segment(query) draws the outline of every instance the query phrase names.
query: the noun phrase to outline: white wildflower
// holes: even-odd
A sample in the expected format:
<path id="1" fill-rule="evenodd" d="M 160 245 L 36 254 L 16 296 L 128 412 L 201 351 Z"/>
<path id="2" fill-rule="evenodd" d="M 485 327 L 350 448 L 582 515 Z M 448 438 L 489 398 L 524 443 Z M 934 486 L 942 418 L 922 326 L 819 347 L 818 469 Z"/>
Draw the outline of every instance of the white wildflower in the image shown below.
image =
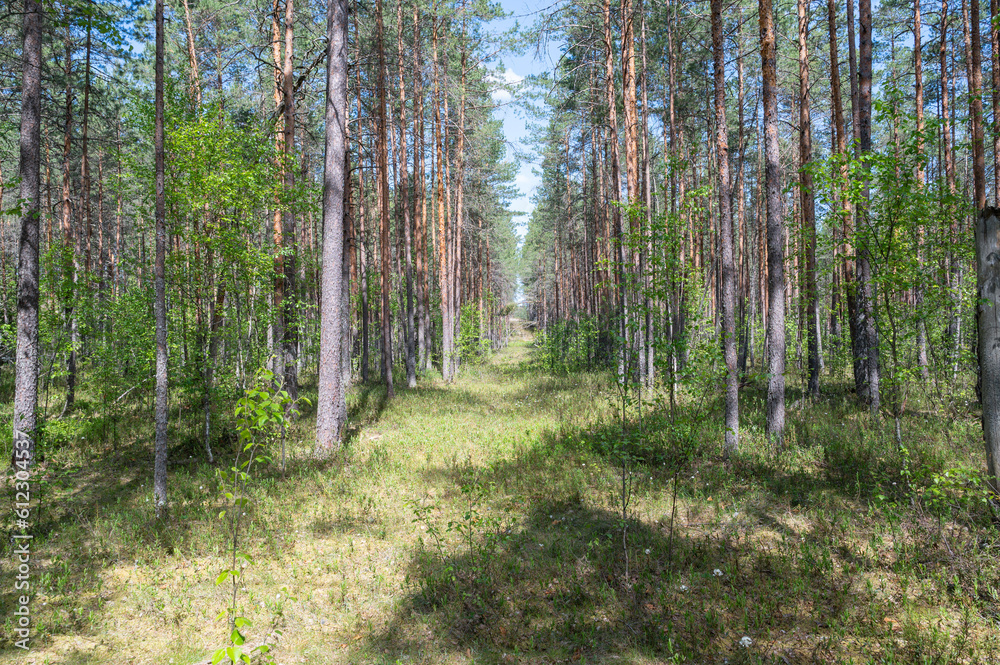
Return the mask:
<path id="1" fill-rule="evenodd" d="M 717 568 L 713 570 L 713 575 L 719 577 L 723 576 L 723 572 L 719 569 Z"/>
<path id="2" fill-rule="evenodd" d="M 739 645 L 746 648 L 752 646 L 752 639 L 747 636 L 743 636 L 739 641 Z"/>

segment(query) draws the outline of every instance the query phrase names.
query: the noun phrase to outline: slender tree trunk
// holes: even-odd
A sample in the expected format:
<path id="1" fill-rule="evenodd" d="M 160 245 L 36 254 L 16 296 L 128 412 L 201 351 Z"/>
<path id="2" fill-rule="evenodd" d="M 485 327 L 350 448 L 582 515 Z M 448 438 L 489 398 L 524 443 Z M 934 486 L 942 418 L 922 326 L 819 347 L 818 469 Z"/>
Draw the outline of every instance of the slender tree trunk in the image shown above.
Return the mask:
<path id="1" fill-rule="evenodd" d="M 297 358 L 298 336 L 298 303 L 296 283 L 295 220 L 290 204 L 286 202 L 282 220 L 282 237 L 291 249 L 282 262 L 282 308 L 282 348 L 284 387 L 293 400 L 298 398 Z M 283 125 L 284 185 L 286 196 L 291 197 L 294 186 L 294 171 L 293 167 L 295 117 L 293 79 L 294 15 L 294 0 L 285 0 L 285 47 L 282 77 Z"/>
<path id="2" fill-rule="evenodd" d="M 225 301 L 225 280 L 220 276 L 217 281 L 215 300 L 209 304 L 209 329 L 208 352 L 204 368 L 203 414 L 204 420 L 204 445 L 208 462 L 213 464 L 214 458 L 211 446 L 212 394 L 214 382 L 214 371 L 218 356 Z M 206 259 L 206 268 L 210 277 L 214 275 L 213 268 L 213 251 L 208 247 Z"/>
<path id="3" fill-rule="evenodd" d="M 441 334 L 442 344 L 442 375 L 445 381 L 451 381 L 450 369 L 452 364 L 453 347 L 451 313 L 450 275 L 448 270 L 450 266 L 447 227 L 447 217 L 445 209 L 444 175 L 444 126 L 442 122 L 442 97 L 440 89 L 440 77 L 438 59 L 438 33 L 440 19 L 436 16 L 434 22 L 433 36 L 434 102 L 435 145 L 437 153 L 436 160 L 436 201 L 438 221 L 437 234 L 439 285 L 441 296 L 442 328 Z"/>
<path id="4" fill-rule="evenodd" d="M 358 123 L 358 161 L 359 183 L 359 211 L 358 218 L 359 240 L 356 244 L 360 277 L 359 285 L 361 306 L 360 320 L 361 336 L 361 375 L 363 384 L 368 382 L 370 370 L 370 335 L 369 330 L 370 320 L 367 241 L 366 220 L 368 211 L 365 188 L 365 167 L 363 158 L 362 143 L 363 133 L 361 96 L 363 87 L 361 83 L 361 68 L 357 68 L 357 95 L 356 99 Z M 357 38 L 359 32 L 357 15 L 354 22 L 357 47 L 356 56 L 360 59 L 361 40 Z M 349 301 L 342 306 L 349 308 Z M 348 125 L 345 119 L 345 132 Z"/>
<path id="5" fill-rule="evenodd" d="M 608 110 L 608 149 L 611 153 L 611 182 L 608 191 L 608 200 L 612 208 L 616 253 L 615 261 L 616 265 L 615 271 L 618 295 L 619 341 L 618 370 L 618 380 L 623 383 L 627 381 L 628 361 L 628 351 L 631 347 L 628 334 L 629 311 L 627 305 L 625 275 L 626 254 L 624 233 L 620 210 L 615 203 L 621 200 L 621 180 L 617 125 L 617 106 L 614 88 L 614 75 L 613 56 L 614 44 L 612 36 L 610 0 L 604 0 L 603 8 L 605 52 L 605 100 Z"/>
<path id="6" fill-rule="evenodd" d="M 89 288 L 92 269 L 92 251 L 91 181 L 90 174 L 89 149 L 90 81 L 91 76 L 92 18 L 88 13 L 85 49 L 85 72 L 83 114 L 81 141 L 81 174 L 83 190 L 83 197 L 81 202 L 82 214 L 85 236 L 84 285 Z"/>
<path id="7" fill-rule="evenodd" d="M 855 36 L 855 19 L 854 14 L 855 0 L 847 0 L 847 22 L 850 88 L 852 120 L 852 134 L 855 152 L 857 151 L 860 138 L 859 98 L 857 55 L 856 50 L 857 40 Z"/>
<path id="8" fill-rule="evenodd" d="M 98 150 L 98 187 L 96 207 L 97 215 L 98 246 L 97 257 L 97 273 L 99 293 L 103 296 L 106 278 L 105 267 L 107 265 L 105 252 L 106 246 L 103 211 L 104 192 L 103 173 L 103 154 L 101 150 Z"/>
<path id="9" fill-rule="evenodd" d="M 403 23 L 402 0 L 397 0 L 397 63 L 400 103 L 399 139 L 400 194 L 403 217 L 402 221 L 404 245 L 405 285 L 405 328 L 407 385 L 411 388 L 416 387 L 416 349 L 414 323 L 413 270 L 412 243 L 412 223 L 409 197 L 406 129 L 407 125 L 406 112 L 406 94 L 404 78 L 403 54 Z"/>
<path id="10" fill-rule="evenodd" d="M 331 0 L 328 4 L 328 46 L 325 121 L 325 151 L 323 205 L 323 259 L 322 264 L 320 352 L 316 428 L 316 456 L 327 456 L 340 446 L 346 423 L 345 387 L 342 382 L 341 354 L 349 351 L 343 347 L 341 308 L 347 305 L 342 300 L 342 283 L 344 201 L 347 117 L 348 33 L 348 0 Z"/>
<path id="11" fill-rule="evenodd" d="M 283 376 L 283 351 L 275 352 L 275 344 L 282 345 L 284 337 L 284 291 L 285 287 L 284 270 L 284 249 L 282 203 L 277 193 L 275 197 L 272 225 L 274 248 L 273 273 L 273 295 L 274 319 L 268 330 L 268 365 L 276 376 Z M 272 8 L 271 37 L 274 82 L 273 97 L 276 117 L 275 144 L 275 160 L 283 183 L 286 173 L 286 167 L 282 158 L 284 151 L 284 115 L 282 111 L 283 91 L 283 67 L 281 53 L 280 0 L 274 0 Z"/>
<path id="12" fill-rule="evenodd" d="M 655 344 L 653 324 L 653 306 L 649 294 L 653 287 L 652 275 L 648 274 L 648 263 L 653 253 L 653 227 L 652 223 L 653 207 L 653 188 L 649 144 L 649 123 L 647 47 L 646 20 L 646 13 L 640 7 L 640 13 L 642 17 L 641 30 L 642 56 L 641 89 L 642 114 L 641 119 L 643 186 L 643 201 L 645 213 L 645 230 L 646 238 L 643 244 L 644 251 L 640 255 L 640 271 L 645 289 L 643 298 L 644 320 L 644 333 L 643 338 L 645 347 L 644 360 L 644 385 L 648 388 L 652 388 L 655 374 Z"/>
<path id="13" fill-rule="evenodd" d="M 806 294 L 806 321 L 808 364 L 808 392 L 814 396 L 819 396 L 819 373 L 820 369 L 816 251 L 816 233 L 813 179 L 811 170 L 812 150 L 811 120 L 809 84 L 808 15 L 807 0 L 798 0 L 799 77 L 800 81 L 799 96 L 799 121 L 800 143 L 799 148 L 800 208 L 804 234 Z"/>
<path id="14" fill-rule="evenodd" d="M 458 120 L 455 148 L 453 179 L 455 183 L 456 200 L 453 230 L 450 273 L 452 281 L 451 292 L 451 315 L 453 341 L 461 335 L 462 275 L 463 234 L 465 215 L 465 202 L 464 197 L 466 113 L 467 101 L 467 22 L 465 9 L 463 9 L 460 67 L 460 93 Z M 453 353 L 450 377 L 455 377 L 460 359 L 457 353 Z"/>
<path id="15" fill-rule="evenodd" d="M 947 0 L 942 0 L 941 4 L 939 30 L 940 86 L 940 104 L 942 124 L 942 141 L 945 175 L 949 193 L 953 196 L 957 195 L 957 188 L 952 133 L 947 52 L 948 6 Z M 947 334 L 951 344 L 949 351 L 953 361 L 953 373 L 957 371 L 957 356 L 961 323 L 960 295 L 958 287 L 959 277 L 958 261 L 953 251 L 949 249 L 948 284 L 952 297 L 952 310 L 947 329 Z M 951 224 L 951 243 L 959 242 L 958 217 L 953 213 Z"/>
<path id="16" fill-rule="evenodd" d="M 413 52 L 412 75 L 414 83 L 414 113 L 413 124 L 414 146 L 414 184 L 415 196 L 414 215 L 416 242 L 415 265 L 415 310 L 418 363 L 420 370 L 426 372 L 430 368 L 429 325 L 429 307 L 426 300 L 429 294 L 429 285 L 427 281 L 426 253 L 425 174 L 423 131 L 423 92 L 421 70 L 422 58 L 421 47 L 422 43 L 419 6 L 419 2 L 413 2 L 413 35 L 414 43 Z"/>
<path id="17" fill-rule="evenodd" d="M 63 278 L 64 324 L 69 343 L 67 358 L 67 392 L 64 413 L 72 409 L 75 401 L 75 389 L 77 374 L 75 310 L 76 284 L 76 255 L 75 236 L 72 219 L 70 151 L 72 139 L 72 111 L 73 97 L 71 84 L 72 78 L 72 47 L 68 29 L 65 42 L 66 52 L 64 66 L 66 81 L 66 101 L 63 156 L 63 171 L 61 211 L 62 215 L 61 223 L 63 238 Z"/>
<path id="18" fill-rule="evenodd" d="M 745 75 L 742 49 L 743 43 L 743 13 L 740 9 L 737 23 L 736 52 L 738 93 L 737 104 L 737 137 L 738 151 L 736 173 L 736 197 L 737 213 L 735 225 L 739 234 L 739 256 L 736 260 L 738 265 L 737 294 L 738 329 L 737 338 L 738 345 L 737 366 L 739 375 L 745 374 L 750 350 L 751 324 L 754 314 L 754 303 L 753 290 L 750 284 L 750 267 L 749 257 L 751 245 L 747 237 L 748 229 L 745 211 L 745 108 Z"/>
<path id="19" fill-rule="evenodd" d="M 155 512 L 158 518 L 165 518 L 167 513 L 167 482 L 168 367 L 167 326 L 165 268 L 167 240 L 165 198 L 164 141 L 164 9 L 163 0 L 156 0 L 155 5 L 155 125 L 154 134 L 155 172 L 155 249 L 154 282 L 155 295 L 154 306 L 156 349 L 156 397 L 155 420 L 154 495 Z"/>
<path id="20" fill-rule="evenodd" d="M 914 0 L 913 28 L 914 46 L 915 110 L 916 118 L 918 164 L 916 173 L 918 188 L 923 191 L 926 177 L 923 161 L 924 151 L 923 133 L 925 129 L 924 114 L 922 64 L 922 26 L 920 6 L 920 0 Z M 922 284 L 916 288 L 915 302 L 918 312 L 917 351 L 917 362 L 922 380 L 929 380 L 929 370 L 926 325 L 923 315 L 924 290 Z M 918 228 L 918 236 L 916 253 L 919 273 L 923 275 L 924 247 L 925 226 L 921 223 Z M 1000 75 L 996 70 L 994 75 Z M 999 0 L 991 0 L 995 3 Z"/>
<path id="21" fill-rule="evenodd" d="M 38 399 L 39 349 L 39 259 L 41 104 L 42 10 L 40 0 L 24 0 L 23 35 L 23 58 L 19 155 L 20 197 L 22 205 L 18 251 L 17 334 L 15 358 L 15 389 L 12 426 L 13 440 L 12 461 L 15 471 L 27 470 L 35 463 L 36 414 Z"/>
<path id="22" fill-rule="evenodd" d="M 785 414 L 785 338 L 784 311 L 785 291 L 783 263 L 784 259 L 784 226 L 782 212 L 780 161 L 780 147 L 778 137 L 776 58 L 775 32 L 771 0 L 760 0 L 759 13 L 763 90 L 765 167 L 768 288 L 769 305 L 767 326 L 768 370 L 767 412 L 765 430 L 767 438 L 775 446 L 782 445 Z"/>
<path id="23" fill-rule="evenodd" d="M 114 285 L 113 294 L 116 299 L 119 294 L 119 289 L 124 289 L 124 281 L 121 276 L 120 265 L 121 257 L 124 250 L 122 205 L 123 207 L 121 161 L 121 126 L 120 119 L 116 125 L 116 166 L 118 182 L 116 189 L 116 223 L 114 252 L 110 268 Z"/>
<path id="24" fill-rule="evenodd" d="M 378 91 L 377 136 L 378 184 L 380 223 L 381 275 L 381 313 L 380 318 L 382 338 L 382 377 L 387 389 L 388 398 L 394 397 L 391 323 L 390 316 L 390 290 L 389 221 L 388 154 L 388 144 L 386 110 L 386 70 L 382 0 L 376 0 L 376 47 L 378 55 L 378 66 L 377 85 Z"/>
<path id="25" fill-rule="evenodd" d="M 971 33 L 971 75 L 970 88 L 971 118 L 973 165 L 972 163 L 974 201 L 977 213 L 986 207 L 986 183 L 982 96 L 981 29 L 979 0 L 972 0 L 970 11 Z"/>
<path id="26" fill-rule="evenodd" d="M 724 359 L 726 367 L 725 426 L 724 456 L 728 458 L 737 451 L 739 438 L 739 415 L 735 315 L 736 296 L 732 211 L 726 110 L 725 105 L 725 58 L 722 23 L 722 0 L 711 0 L 711 26 L 714 61 L 716 146 L 721 246 L 722 278 L 722 342 Z"/>

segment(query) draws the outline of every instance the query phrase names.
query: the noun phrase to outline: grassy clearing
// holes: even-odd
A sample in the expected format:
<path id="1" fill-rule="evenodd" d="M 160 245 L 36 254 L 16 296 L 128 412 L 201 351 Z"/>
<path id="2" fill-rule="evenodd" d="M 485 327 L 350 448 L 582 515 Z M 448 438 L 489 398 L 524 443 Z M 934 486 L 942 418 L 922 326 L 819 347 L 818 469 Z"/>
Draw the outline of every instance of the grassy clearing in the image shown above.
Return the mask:
<path id="1" fill-rule="evenodd" d="M 787 449 L 778 455 L 762 442 L 762 395 L 755 384 L 744 389 L 742 452 L 727 464 L 720 459 L 721 425 L 717 403 L 671 412 L 656 402 L 633 412 L 624 436 L 615 409 L 618 393 L 605 374 L 553 376 L 530 365 L 529 346 L 522 340 L 485 367 L 470 368 L 450 387 L 430 379 L 387 404 L 379 387 L 358 387 L 351 396 L 351 441 L 338 459 L 322 464 L 310 459 L 313 419 L 305 413 L 290 432 L 287 472 L 272 464 L 255 477 L 245 539 L 256 563 L 246 572 L 240 598 L 252 623 L 250 643 L 278 629 L 277 663 L 847 663 L 995 663 L 1000 652 L 1000 539 L 974 480 L 982 463 L 980 436 L 974 414 L 914 410 L 903 419 L 904 453 L 894 445 L 892 423 L 874 423 L 833 386 L 823 400 L 791 412 Z M 213 583 L 226 562 L 216 469 L 199 461 L 197 442 L 180 436 L 170 469 L 171 524 L 156 525 L 151 506 L 151 428 L 144 413 L 117 423 L 115 445 L 92 418 L 61 424 L 67 433 L 40 468 L 42 505 L 33 544 L 39 592 L 33 603 L 33 649 L 28 656 L 12 648 L 12 585 L 0 589 L 1 663 L 194 663 L 225 643 L 226 590 Z M 622 519 L 623 479 L 630 502 Z"/>

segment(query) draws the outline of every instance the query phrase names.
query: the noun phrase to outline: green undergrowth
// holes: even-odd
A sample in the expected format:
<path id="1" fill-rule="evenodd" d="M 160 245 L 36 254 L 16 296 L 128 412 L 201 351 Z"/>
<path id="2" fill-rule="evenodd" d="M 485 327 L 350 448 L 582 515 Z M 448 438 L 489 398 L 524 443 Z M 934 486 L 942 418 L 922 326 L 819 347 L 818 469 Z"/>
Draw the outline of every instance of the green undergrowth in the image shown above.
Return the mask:
<path id="1" fill-rule="evenodd" d="M 550 373 L 522 340 L 487 363 L 465 368 L 451 386 L 429 377 L 389 402 L 381 385 L 361 385 L 351 389 L 348 443 L 332 461 L 312 459 L 313 410 L 307 407 L 286 433 L 286 464 L 275 448 L 250 482 L 240 546 L 254 559 L 241 578 L 240 601 L 249 645 L 280 631 L 273 653 L 277 663 L 994 663 L 1000 652 L 1000 543 L 992 505 L 983 489 L 981 436 L 974 411 L 933 408 L 933 395 L 914 395 L 901 421 L 902 447 L 896 442 L 894 422 L 858 411 L 841 379 L 824 376 L 824 397 L 803 401 L 789 389 L 788 425 L 782 449 L 767 446 L 763 437 L 763 385 L 753 380 L 742 390 L 740 451 L 725 461 L 719 398 L 682 392 L 672 410 L 667 394 L 626 395 L 626 419 L 621 418 L 622 395 L 607 372 Z M 216 467 L 203 461 L 197 403 L 173 405 L 169 521 L 156 523 L 151 500 L 152 429 L 142 402 L 111 416 L 84 411 L 48 420 L 37 477 L 41 505 L 34 528 L 33 650 L 27 656 L 12 647 L 13 588 L 0 588 L 0 662 L 97 663 L 201 663 L 228 634 L 225 621 L 216 619 L 229 600 L 214 582 L 227 563 Z M 231 419 L 220 409 L 215 451 L 226 465 L 238 449 Z M 304 394 L 314 405 L 316 390 L 306 380 Z"/>

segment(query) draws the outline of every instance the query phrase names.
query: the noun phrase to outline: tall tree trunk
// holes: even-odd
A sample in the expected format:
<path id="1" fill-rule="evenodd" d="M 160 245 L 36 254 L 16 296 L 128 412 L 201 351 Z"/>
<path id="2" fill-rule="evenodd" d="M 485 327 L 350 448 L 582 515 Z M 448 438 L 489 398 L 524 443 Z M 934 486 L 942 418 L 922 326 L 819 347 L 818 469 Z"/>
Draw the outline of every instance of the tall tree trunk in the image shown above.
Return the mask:
<path id="1" fill-rule="evenodd" d="M 296 235 L 295 220 L 290 204 L 286 201 L 282 221 L 282 236 L 290 250 L 282 262 L 283 279 L 282 294 L 282 339 L 283 375 L 285 389 L 293 400 L 298 398 L 297 358 L 298 335 L 295 242 Z M 285 47 L 282 77 L 283 123 L 284 186 L 286 197 L 291 197 L 294 186 L 294 131 L 295 127 L 293 78 L 294 16 L 294 0 L 285 0 Z"/>
<path id="2" fill-rule="evenodd" d="M 847 21 L 850 88 L 852 120 L 852 134 L 855 153 L 859 148 L 860 134 L 859 101 L 858 72 L 856 47 L 857 43 L 855 35 L 855 19 L 854 14 L 855 0 L 847 0 Z"/>
<path id="3" fill-rule="evenodd" d="M 39 262 L 41 99 L 42 8 L 39 0 L 24 0 L 23 35 L 23 62 L 19 151 L 20 198 L 22 203 L 18 253 L 17 331 L 15 369 L 15 389 L 12 426 L 13 440 L 12 463 L 16 471 L 26 470 L 35 463 L 36 412 L 38 401 L 39 345 Z"/>
<path id="4" fill-rule="evenodd" d="M 858 351 L 863 363 L 863 383 L 857 386 L 859 397 L 870 409 L 873 414 L 877 414 L 880 402 L 880 376 L 877 329 L 875 319 L 875 307 L 876 297 L 871 264 L 871 253 L 868 240 L 861 231 L 868 227 L 868 223 L 858 223 L 858 233 L 856 270 L 859 346 Z M 863 159 L 871 152 L 872 70 L 872 47 L 871 0 L 859 0 L 859 111 L 860 154 Z M 868 181 L 866 177 L 863 184 L 863 202 L 858 214 L 864 219 L 868 217 L 870 201 Z"/>
<path id="5" fill-rule="evenodd" d="M 639 212 L 636 208 L 641 204 L 642 196 L 639 168 L 639 122 L 637 106 L 635 37 L 634 33 L 635 15 L 633 0 L 621 0 L 620 12 L 622 53 L 621 58 L 627 189 L 629 231 L 632 244 L 637 241 L 641 229 Z M 645 357 L 644 328 L 634 325 L 631 319 L 627 323 L 629 331 L 636 338 L 630 341 L 630 348 L 635 351 L 640 384 L 645 383 Z M 630 261 L 635 278 L 641 285 L 643 277 L 640 270 L 641 252 L 629 250 L 631 243 L 626 243 L 625 258 Z M 637 308 L 638 298 L 633 299 L 632 316 L 638 318 Z"/>
<path id="6" fill-rule="evenodd" d="M 991 128 L 993 151 L 994 182 L 994 204 L 1000 204 L 1000 0 L 990 0 L 990 21 L 992 100 L 992 116 L 993 120 Z"/>
<path id="7" fill-rule="evenodd" d="M 407 146 L 406 135 L 407 122 L 406 115 L 406 97 L 403 60 L 403 23 L 402 0 L 397 0 L 397 65 L 399 84 L 400 108 L 400 118 L 399 127 L 400 137 L 399 146 L 400 194 L 403 217 L 402 221 L 404 245 L 405 287 L 405 328 L 407 385 L 411 388 L 416 387 L 416 351 L 414 322 L 412 235 L 412 225 L 410 203 L 409 199 Z"/>
<path id="8" fill-rule="evenodd" d="M 988 480 L 996 492 L 1000 487 L 1000 326 L 998 288 L 1000 281 L 1000 261 L 996 260 L 1000 252 L 1000 209 L 988 208 L 979 211 L 975 228 L 975 237 L 977 265 L 977 295 L 978 357 L 980 369 L 978 388 L 982 405 L 982 424 L 986 456 Z"/>
<path id="9" fill-rule="evenodd" d="M 922 159 L 924 155 L 923 133 L 925 129 L 924 114 L 921 40 L 922 26 L 920 6 L 921 0 L 914 0 L 913 26 L 914 52 L 915 103 L 918 163 L 916 175 L 918 188 L 922 191 L 925 185 L 926 175 Z M 915 294 L 915 303 L 918 310 L 917 353 L 917 362 L 921 377 L 925 380 L 929 379 L 929 369 L 926 326 L 922 310 L 924 295 L 923 285 L 918 285 Z M 924 247 L 924 225 L 920 224 L 918 228 L 917 252 L 918 272 L 923 275 Z M 995 3 L 999 0 L 990 0 Z M 996 76 L 1000 73 L 995 71 Z"/>
<path id="10" fill-rule="evenodd" d="M 798 0 L 798 13 L 799 77 L 800 81 L 799 96 L 799 121 L 800 143 L 799 148 L 800 208 L 804 234 L 806 294 L 806 320 L 808 365 L 808 390 L 811 395 L 818 397 L 820 364 L 818 314 L 818 295 L 816 255 L 816 234 L 813 178 L 811 170 L 812 148 L 810 98 L 809 87 L 808 16 L 807 0 Z"/>
<path id="11" fill-rule="evenodd" d="M 416 0 L 413 4 L 413 34 L 414 44 L 413 51 L 412 74 L 414 85 L 414 113 L 413 124 L 414 146 L 414 187 L 415 193 L 414 218 L 416 250 L 415 263 L 415 310 L 418 363 L 421 370 L 426 372 L 430 367 L 429 328 L 429 307 L 427 301 L 429 294 L 429 285 L 427 281 L 426 252 L 426 207 L 424 147 L 423 134 L 423 94 L 422 77 L 420 73 L 422 61 L 421 44 L 422 46 L 419 4 Z"/>
<path id="12" fill-rule="evenodd" d="M 785 415 L 785 338 L 784 311 L 785 291 L 783 263 L 784 259 L 784 226 L 782 212 L 780 161 L 780 147 L 778 137 L 776 58 L 775 30 L 771 0 L 762 0 L 759 4 L 759 17 L 762 69 L 762 96 L 764 115 L 764 133 L 767 243 L 768 293 L 769 304 L 767 326 L 768 362 L 768 382 L 765 433 L 769 441 L 776 446 L 782 445 Z"/>
<path id="13" fill-rule="evenodd" d="M 360 316 L 361 340 L 361 376 L 363 384 L 368 382 L 370 369 L 370 335 L 369 330 L 370 320 L 367 241 L 366 222 L 368 210 L 365 189 L 365 167 L 363 158 L 362 143 L 363 133 L 361 96 L 363 88 L 361 84 L 361 67 L 357 71 L 357 94 L 356 98 L 358 123 L 358 162 L 359 184 L 359 204 L 358 219 L 359 240 L 356 244 L 360 277 L 359 283 L 361 311 Z M 361 40 L 357 38 L 359 33 L 358 18 L 355 15 L 356 54 L 360 58 Z M 350 304 L 347 300 L 342 307 L 350 308 Z M 345 133 L 348 125 L 345 120 Z M 344 177 L 349 177 L 349 171 Z M 351 353 L 349 347 L 346 353 Z"/>
<path id="14" fill-rule="evenodd" d="M 743 15 L 740 9 L 737 21 L 736 52 L 738 93 L 737 104 L 737 135 L 738 151 L 736 173 L 736 190 L 737 212 L 735 225 L 739 234 L 739 256 L 736 260 L 738 267 L 737 289 L 738 333 L 737 369 L 740 375 L 745 374 L 752 347 L 750 342 L 752 321 L 755 313 L 754 289 L 750 286 L 750 263 L 749 258 L 751 244 L 748 240 L 748 229 L 745 211 L 745 108 L 745 75 L 742 49 L 743 43 Z"/>
<path id="15" fill-rule="evenodd" d="M 163 0 L 156 0 L 155 5 L 155 125 L 154 134 L 155 188 L 155 221 L 154 308 L 156 351 L 156 397 L 155 420 L 154 491 L 155 512 L 158 518 L 166 517 L 168 507 L 167 496 L 167 482 L 168 367 L 167 324 L 165 276 L 165 265 L 167 241 L 165 199 L 164 142 L 164 9 Z"/>
<path id="16" fill-rule="evenodd" d="M 72 111 L 73 97 L 71 84 L 72 78 L 72 46 L 68 29 L 65 41 L 66 52 L 64 66 L 66 81 L 66 89 L 64 133 L 61 226 L 63 237 L 63 276 L 64 321 L 65 331 L 69 339 L 67 359 L 67 392 L 64 413 L 72 409 L 75 399 L 75 389 L 77 374 L 75 310 L 76 286 L 76 246 L 74 241 L 75 235 L 72 222 L 71 179 L 70 154 L 72 139 Z"/>
<path id="17" fill-rule="evenodd" d="M 452 324 L 450 318 L 451 304 L 449 264 L 450 266 L 447 227 L 448 217 L 445 210 L 444 171 L 444 126 L 442 120 L 442 94 L 440 88 L 440 77 L 438 55 L 438 34 L 440 19 L 435 15 L 432 40 L 434 79 L 434 127 L 436 155 L 436 184 L 437 234 L 439 285 L 441 295 L 442 329 L 441 333 L 442 345 L 442 375 L 445 381 L 451 381 L 450 369 L 452 365 L 451 357 L 453 353 Z"/>
<path id="18" fill-rule="evenodd" d="M 92 17 L 88 13 L 85 48 L 85 70 L 83 114 L 81 141 L 81 174 L 83 190 L 83 197 L 81 202 L 82 216 L 86 241 L 84 257 L 84 285 L 89 288 L 92 269 L 92 251 L 91 182 L 89 156 L 89 121 L 91 77 Z"/>
<path id="19" fill-rule="evenodd" d="M 388 398 L 394 397 L 391 323 L 390 316 L 390 289 L 389 216 L 388 157 L 388 146 L 386 108 L 386 67 L 384 37 L 382 0 L 376 0 L 376 46 L 378 57 L 377 87 L 378 91 L 377 132 L 378 187 L 380 220 L 381 278 L 381 313 L 380 318 L 382 338 L 382 377 L 387 389 Z"/>
<path id="20" fill-rule="evenodd" d="M 981 30 L 979 0 L 972 0 L 970 11 L 971 33 L 971 72 L 970 91 L 972 138 L 974 200 L 977 212 L 983 210 L 986 205 L 986 183 L 982 95 Z"/>
<path id="21" fill-rule="evenodd" d="M 328 4 L 328 46 L 325 118 L 325 149 L 323 204 L 323 260 L 320 313 L 321 320 L 316 432 L 316 456 L 326 456 L 339 447 L 343 436 L 347 416 L 344 386 L 342 382 L 341 354 L 350 351 L 343 347 L 341 308 L 348 305 L 342 301 L 342 283 L 344 200 L 346 150 L 348 50 L 348 0 L 331 0 Z"/>
<path id="22" fill-rule="evenodd" d="M 732 213 L 727 124 L 725 101 L 725 58 L 722 23 L 722 0 L 711 0 L 711 26 L 714 62 L 716 146 L 718 181 L 722 275 L 722 346 L 726 366 L 725 437 L 724 456 L 729 457 L 737 452 L 739 437 L 739 415 L 735 315 L 736 295 Z"/>
<path id="23" fill-rule="evenodd" d="M 284 270 L 284 249 L 282 204 L 280 195 L 276 194 L 272 224 L 274 248 L 273 273 L 273 295 L 274 319 L 268 330 L 268 365 L 276 376 L 283 376 L 283 351 L 275 352 L 275 345 L 282 345 L 284 337 L 284 291 L 285 287 Z M 274 81 L 273 96 L 276 118 L 275 143 L 275 160 L 284 183 L 286 166 L 282 157 L 284 150 L 284 115 L 282 111 L 283 85 L 283 68 L 281 52 L 280 0 L 274 0 L 272 8 L 271 26 L 273 70 Z"/>
<path id="24" fill-rule="evenodd" d="M 455 183 L 456 200 L 452 242 L 450 274 L 452 279 L 451 294 L 451 320 L 453 340 L 460 337 L 462 294 L 462 264 L 463 234 L 465 215 L 464 189 L 466 116 L 467 98 L 467 20 L 464 8 L 463 13 L 460 61 L 460 97 L 454 161 L 453 179 Z M 452 365 L 449 376 L 455 377 L 460 359 L 457 352 L 452 354 Z"/>
<path id="25" fill-rule="evenodd" d="M 214 381 L 214 371 L 218 356 L 225 301 L 225 280 L 218 276 L 217 281 L 215 300 L 209 303 L 209 321 L 208 352 L 205 360 L 203 377 L 204 385 L 203 399 L 204 439 L 204 445 L 208 462 L 213 464 L 214 458 L 211 446 L 212 396 Z M 206 268 L 210 278 L 214 277 L 213 266 L 213 251 L 208 247 L 206 259 Z"/>
<path id="26" fill-rule="evenodd" d="M 952 133 L 947 52 L 947 34 L 949 13 L 947 0 L 942 0 L 941 4 L 939 30 L 940 88 L 941 129 L 945 176 L 949 193 L 953 196 L 957 195 L 957 188 Z M 957 372 L 957 355 L 961 322 L 960 295 L 958 287 L 959 275 L 958 261 L 953 251 L 949 249 L 948 285 L 952 296 L 952 310 L 947 329 L 947 335 L 951 342 L 949 352 L 953 361 L 953 372 Z M 951 224 L 951 243 L 959 242 L 958 217 L 953 214 Z"/>
<path id="27" fill-rule="evenodd" d="M 649 294 L 652 290 L 653 282 L 647 266 L 653 252 L 653 228 L 652 224 L 653 206 L 653 187 L 649 145 L 649 123 L 647 42 L 646 23 L 646 14 L 640 6 L 642 56 L 641 89 L 642 112 L 640 129 L 642 138 L 643 202 L 645 214 L 645 228 L 646 238 L 640 258 L 640 271 L 645 289 L 643 299 L 644 321 L 644 371 L 640 372 L 645 380 L 643 384 L 652 389 L 655 373 L 655 345 L 653 323 L 653 306 Z"/>
<path id="28" fill-rule="evenodd" d="M 605 52 L 605 100 L 608 110 L 608 149 L 611 154 L 611 182 L 608 188 L 608 200 L 612 211 L 616 252 L 615 261 L 615 279 L 617 284 L 619 332 L 618 380 L 623 383 L 627 382 L 628 360 L 628 351 L 631 347 L 628 335 L 629 314 L 626 296 L 625 269 L 626 256 L 625 241 L 620 209 L 614 204 L 621 200 L 621 181 L 617 123 L 617 107 L 614 82 L 613 49 L 610 0 L 604 0 L 603 8 Z"/>

